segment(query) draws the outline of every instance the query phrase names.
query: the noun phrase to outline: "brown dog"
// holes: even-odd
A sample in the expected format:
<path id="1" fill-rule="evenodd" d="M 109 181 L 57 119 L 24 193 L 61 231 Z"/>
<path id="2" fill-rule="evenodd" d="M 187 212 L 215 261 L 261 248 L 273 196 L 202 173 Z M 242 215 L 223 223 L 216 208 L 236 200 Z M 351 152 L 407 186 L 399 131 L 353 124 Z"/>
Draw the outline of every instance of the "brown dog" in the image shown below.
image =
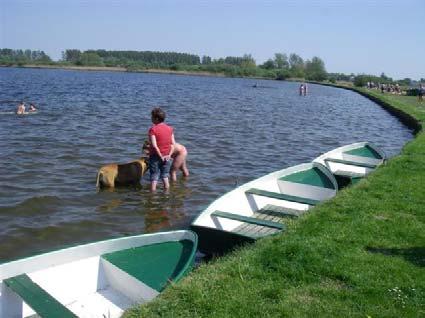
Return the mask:
<path id="1" fill-rule="evenodd" d="M 123 164 L 109 164 L 104 166 L 99 169 L 97 176 L 96 187 L 114 187 L 120 185 L 136 185 L 140 183 L 140 180 L 144 173 L 147 171 L 148 165 L 147 159 L 143 157 L 138 160 L 129 163 Z"/>

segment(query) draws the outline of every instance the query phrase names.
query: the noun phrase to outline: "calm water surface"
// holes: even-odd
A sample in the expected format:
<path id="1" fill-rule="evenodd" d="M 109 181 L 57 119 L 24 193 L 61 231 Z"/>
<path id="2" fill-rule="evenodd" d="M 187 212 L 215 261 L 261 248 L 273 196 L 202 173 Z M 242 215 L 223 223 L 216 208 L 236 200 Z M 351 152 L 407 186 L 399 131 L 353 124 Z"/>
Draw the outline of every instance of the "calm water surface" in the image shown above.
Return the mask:
<path id="1" fill-rule="evenodd" d="M 396 119 L 366 98 L 349 91 L 315 85 L 309 85 L 309 95 L 303 98 L 297 95 L 298 84 L 277 81 L 149 74 L 0 68 L 0 101 L 24 99 L 39 105 L 39 112 L 33 115 L 17 116 L 10 112 L 16 109 L 16 103 L 0 102 L 0 262 L 68 245 L 121 236 L 165 230 L 187 228 L 193 218 L 213 200 L 240 184 L 282 168 L 309 161 L 324 152 L 349 143 L 368 140 L 379 146 L 390 156 L 396 155 L 407 141 L 412 138 L 411 132 Z M 176 140 L 184 144 L 189 150 L 188 164 L 191 174 L 188 180 L 179 179 L 168 194 L 160 191 L 154 194 L 149 193 L 147 174 L 143 180 L 141 188 L 123 188 L 112 191 L 96 192 L 95 181 L 98 168 L 105 163 L 130 161 L 140 156 L 142 143 L 150 126 L 150 110 L 158 104 L 167 112 L 167 122 L 175 128 Z"/>

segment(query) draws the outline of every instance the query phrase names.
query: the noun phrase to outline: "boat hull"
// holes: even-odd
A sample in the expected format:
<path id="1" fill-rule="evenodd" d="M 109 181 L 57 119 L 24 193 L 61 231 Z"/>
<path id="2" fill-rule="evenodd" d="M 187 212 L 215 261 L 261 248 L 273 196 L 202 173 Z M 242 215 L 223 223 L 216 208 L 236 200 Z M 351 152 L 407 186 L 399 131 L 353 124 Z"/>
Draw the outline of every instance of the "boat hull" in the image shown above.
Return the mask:
<path id="1" fill-rule="evenodd" d="M 128 237 L 87 244 L 56 251 L 11 262 L 0 265 L 0 317 L 30 317 L 37 313 L 42 317 L 58 317 L 57 312 L 68 313 L 58 315 L 65 317 L 120 317 L 127 308 L 136 304 L 142 304 L 153 299 L 172 281 L 176 282 L 189 272 L 194 264 L 197 245 L 197 235 L 190 231 L 174 231 Z M 45 299 L 50 299 L 49 305 L 45 305 Z"/>
<path id="2" fill-rule="evenodd" d="M 326 166 L 330 170 L 337 180 L 339 188 L 343 188 L 356 183 L 363 178 L 376 169 L 376 167 L 384 163 L 386 159 L 385 153 L 376 146 L 368 142 L 360 142 L 342 146 L 325 153 L 313 160 L 313 162 L 316 162 Z"/>
<path id="3" fill-rule="evenodd" d="M 250 237 L 239 235 L 238 234 L 213 228 L 193 225 L 189 228 L 196 233 L 201 238 L 198 245 L 198 250 L 203 253 L 209 255 L 222 255 L 226 253 L 230 252 L 236 248 L 245 244 L 255 242 L 255 239 Z"/>
<path id="4" fill-rule="evenodd" d="M 284 217 L 298 217 L 315 205 L 334 196 L 338 189 L 337 183 L 331 172 L 323 165 L 316 163 L 306 163 L 277 171 L 249 182 L 223 195 L 208 206 L 192 223 L 191 229 L 198 234 L 200 241 L 199 249 L 205 254 L 220 254 L 229 251 L 242 244 L 253 242 L 262 237 L 278 234 L 284 230 Z"/>

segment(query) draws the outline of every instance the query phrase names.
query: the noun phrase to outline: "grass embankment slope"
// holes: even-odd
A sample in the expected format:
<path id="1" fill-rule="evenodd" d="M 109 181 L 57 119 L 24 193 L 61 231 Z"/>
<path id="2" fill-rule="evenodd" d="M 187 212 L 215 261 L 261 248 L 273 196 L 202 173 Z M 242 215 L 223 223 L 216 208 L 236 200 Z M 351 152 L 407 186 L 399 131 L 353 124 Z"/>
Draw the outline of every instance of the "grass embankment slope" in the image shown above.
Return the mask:
<path id="1" fill-rule="evenodd" d="M 318 206 L 305 216 L 289 223 L 287 232 L 278 236 L 261 240 L 222 258 L 201 266 L 181 282 L 169 288 L 157 299 L 148 305 L 135 308 L 126 313 L 125 317 L 343 317 L 425 317 L 425 134 L 421 131 L 414 140 L 405 145 L 401 154 L 393 159 L 355 186 L 341 191 L 336 198 Z M 383 95 L 372 92 L 375 97 L 413 116 L 423 125 L 425 121 L 425 101 L 421 106 L 415 98 Z"/>

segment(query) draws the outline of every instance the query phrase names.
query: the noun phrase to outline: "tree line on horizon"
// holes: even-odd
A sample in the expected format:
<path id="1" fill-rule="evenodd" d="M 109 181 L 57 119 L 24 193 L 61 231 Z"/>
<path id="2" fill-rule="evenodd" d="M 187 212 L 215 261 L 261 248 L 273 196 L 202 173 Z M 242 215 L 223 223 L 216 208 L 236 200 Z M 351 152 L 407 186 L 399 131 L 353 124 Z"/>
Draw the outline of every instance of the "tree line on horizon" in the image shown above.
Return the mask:
<path id="1" fill-rule="evenodd" d="M 257 64 L 255 60 L 249 53 L 239 57 L 231 56 L 215 59 L 205 55 L 201 57 L 194 54 L 171 52 L 143 51 L 91 50 L 82 51 L 77 49 L 68 49 L 62 52 L 62 60 L 55 62 L 43 51 L 5 49 L 0 49 L 0 65 L 6 66 L 16 65 L 20 66 L 33 64 L 38 65 L 51 65 L 121 67 L 131 72 L 135 72 L 150 69 L 161 69 L 179 71 L 218 73 L 233 77 L 260 77 L 281 80 L 296 78 L 317 81 L 329 80 L 330 82 L 343 81 L 350 81 L 359 86 L 364 86 L 367 81 L 372 82 L 390 83 L 394 81 L 383 73 L 380 77 L 362 74 L 358 75 L 337 73 L 327 73 L 324 61 L 316 56 L 309 60 L 305 60 L 297 54 L 275 53 L 273 57 L 261 64 Z M 411 79 L 407 78 L 397 82 L 404 85 L 410 85 Z"/>
<path id="2" fill-rule="evenodd" d="M 294 52 L 289 55 L 283 53 L 276 53 L 273 59 L 269 59 L 265 63 L 258 65 L 255 60 L 249 53 L 240 57 L 234 56 L 229 56 L 222 58 L 214 59 L 209 56 L 200 56 L 192 54 L 172 52 L 138 51 L 94 50 L 81 51 L 77 49 L 68 49 L 62 52 L 62 59 L 57 62 L 52 61 L 43 51 L 0 49 L 0 65 L 16 65 L 21 66 L 31 64 L 38 64 L 88 66 L 123 67 L 130 71 L 142 71 L 148 69 L 165 69 L 179 71 L 219 73 L 234 77 L 262 77 L 283 80 L 289 78 L 304 78 L 310 80 L 324 81 L 327 77 L 324 61 L 318 57 L 314 57 L 310 60 L 305 60 Z"/>

